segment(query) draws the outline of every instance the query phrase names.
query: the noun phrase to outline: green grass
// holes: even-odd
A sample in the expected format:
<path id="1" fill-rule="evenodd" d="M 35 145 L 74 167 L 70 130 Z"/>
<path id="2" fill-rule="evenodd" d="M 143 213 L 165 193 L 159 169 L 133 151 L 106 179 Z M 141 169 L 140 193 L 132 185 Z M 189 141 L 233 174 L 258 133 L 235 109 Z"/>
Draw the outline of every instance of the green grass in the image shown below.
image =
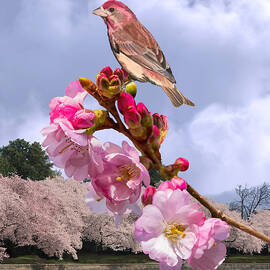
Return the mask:
<path id="1" fill-rule="evenodd" d="M 4 263 L 9 264 L 67 264 L 74 263 L 97 264 L 119 264 L 124 263 L 122 264 L 131 263 L 149 263 L 155 261 L 150 260 L 149 257 L 143 254 L 115 254 L 93 253 L 89 253 L 85 254 L 78 254 L 79 260 L 74 262 L 71 257 L 67 257 L 60 261 L 57 259 L 49 259 L 41 258 L 37 255 L 28 255 L 15 257 L 13 258 L 5 259 Z M 270 256 L 246 255 L 238 255 L 236 256 L 230 256 L 226 258 L 225 263 L 270 263 Z"/>
<path id="2" fill-rule="evenodd" d="M 79 261 L 75 261 L 70 257 L 63 258 L 65 259 L 61 261 L 57 259 L 51 259 L 41 258 L 37 255 L 29 255 L 21 256 L 5 259 L 4 263 L 11 264 L 62 264 L 75 263 L 102 264 L 135 263 L 146 263 L 153 262 L 147 255 L 141 254 L 114 254 L 91 253 L 86 254 L 78 254 Z"/>
<path id="3" fill-rule="evenodd" d="M 228 256 L 225 261 L 225 263 L 270 263 L 270 256 L 250 255 L 238 255 L 236 256 Z"/>

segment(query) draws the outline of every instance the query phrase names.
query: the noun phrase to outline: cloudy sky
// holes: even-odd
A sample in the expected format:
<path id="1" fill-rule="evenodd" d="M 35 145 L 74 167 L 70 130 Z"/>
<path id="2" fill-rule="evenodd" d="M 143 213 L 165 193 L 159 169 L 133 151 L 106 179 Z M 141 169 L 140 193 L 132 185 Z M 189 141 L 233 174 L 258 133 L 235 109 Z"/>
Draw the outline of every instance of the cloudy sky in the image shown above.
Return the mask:
<path id="1" fill-rule="evenodd" d="M 168 116 L 170 125 L 168 136 L 161 149 L 164 163 L 171 164 L 179 155 L 190 160 L 190 170 L 181 175 L 203 194 L 212 194 L 233 189 L 238 184 L 256 185 L 270 180 L 270 51 L 269 47 L 270 33 L 270 0 L 146 0 L 124 1 L 135 13 L 139 19 L 152 33 L 163 50 L 176 78 L 178 88 L 196 104 L 195 108 L 185 106 L 174 108 L 161 88 L 148 84 L 138 84 L 137 102 L 145 102 L 151 112 L 157 112 Z M 90 13 L 103 1 L 85 0 L 13 0 L 1 2 L 0 17 L 0 115 L 0 145 L 6 145 L 9 141 L 19 137 L 31 141 L 43 141 L 39 131 L 49 123 L 48 112 L 48 104 L 51 98 L 64 95 L 66 85 L 81 76 L 94 80 L 97 72 L 108 65 L 114 68 L 119 66 L 110 49 L 103 21 Z M 110 131 L 96 133 L 97 137 L 104 141 L 109 137 L 115 142 L 120 142 L 124 138 Z M 92 108 L 97 108 L 96 103 L 89 98 L 88 105 Z"/>

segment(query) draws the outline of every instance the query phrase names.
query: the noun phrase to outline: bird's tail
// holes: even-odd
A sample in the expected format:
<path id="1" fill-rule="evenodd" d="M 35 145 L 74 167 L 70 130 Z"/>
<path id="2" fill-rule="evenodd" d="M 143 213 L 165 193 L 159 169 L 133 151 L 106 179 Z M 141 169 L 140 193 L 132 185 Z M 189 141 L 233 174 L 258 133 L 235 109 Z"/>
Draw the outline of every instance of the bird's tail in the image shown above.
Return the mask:
<path id="1" fill-rule="evenodd" d="M 175 85 L 172 84 L 172 86 L 162 86 L 163 89 L 167 95 L 170 99 L 172 103 L 175 107 L 178 107 L 184 104 L 192 106 L 195 106 L 195 104 L 187 98 L 177 89 Z"/>

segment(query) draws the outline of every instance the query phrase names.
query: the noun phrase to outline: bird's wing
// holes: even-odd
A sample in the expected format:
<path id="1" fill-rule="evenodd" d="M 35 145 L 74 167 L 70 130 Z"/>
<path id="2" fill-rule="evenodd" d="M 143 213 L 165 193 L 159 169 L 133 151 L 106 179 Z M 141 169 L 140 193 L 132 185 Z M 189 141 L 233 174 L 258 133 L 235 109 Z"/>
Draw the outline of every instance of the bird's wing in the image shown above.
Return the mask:
<path id="1" fill-rule="evenodd" d="M 109 37 L 110 39 L 111 46 L 115 54 L 122 53 L 138 64 L 162 75 L 174 84 L 176 82 L 169 65 L 165 58 L 163 53 L 156 41 L 149 31 L 142 25 L 137 21 L 137 22 L 129 24 L 125 27 L 115 32 Z"/>

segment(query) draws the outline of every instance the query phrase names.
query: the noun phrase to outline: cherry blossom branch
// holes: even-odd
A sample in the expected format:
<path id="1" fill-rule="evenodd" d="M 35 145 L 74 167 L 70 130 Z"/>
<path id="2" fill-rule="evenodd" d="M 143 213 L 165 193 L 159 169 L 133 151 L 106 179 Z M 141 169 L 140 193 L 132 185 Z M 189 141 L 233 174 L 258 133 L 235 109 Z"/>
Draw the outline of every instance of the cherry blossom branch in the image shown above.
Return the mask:
<path id="1" fill-rule="evenodd" d="M 112 100 L 101 97 L 96 90 L 97 88 L 95 84 L 91 81 L 85 78 L 79 78 L 80 83 L 84 89 L 98 101 L 100 105 L 107 109 L 107 110 L 115 119 L 117 123 L 112 124 L 113 120 L 112 119 L 110 120 L 111 124 L 110 126 L 106 127 L 107 128 L 111 128 L 121 133 L 130 139 L 133 143 L 136 148 L 144 155 L 148 156 L 153 163 L 154 168 L 159 169 L 160 169 L 161 165 L 161 161 L 157 156 L 152 150 L 146 142 L 140 142 L 134 138 L 127 128 L 125 126 L 123 123 L 115 106 L 115 101 L 112 102 Z"/>
<path id="2" fill-rule="evenodd" d="M 187 187 L 187 191 L 197 200 L 210 211 L 211 215 L 215 218 L 218 218 L 224 221 L 228 224 L 239 229 L 264 241 L 270 243 L 270 237 L 267 236 L 257 231 L 252 228 L 241 223 L 231 218 L 226 215 L 221 211 L 217 209 L 211 204 L 201 195 L 191 186 L 188 183 Z"/>
<path id="3" fill-rule="evenodd" d="M 112 115 L 114 119 L 108 117 L 104 125 L 100 126 L 99 129 L 106 129 L 111 128 L 121 133 L 130 139 L 133 143 L 136 148 L 145 156 L 151 160 L 155 169 L 158 170 L 165 179 L 169 179 L 178 173 L 173 168 L 173 166 L 162 166 L 160 153 L 159 150 L 154 151 L 146 141 L 137 140 L 126 127 L 122 121 L 118 112 L 115 105 L 116 96 L 113 98 L 108 98 L 105 96 L 101 96 L 97 90 L 97 86 L 93 82 L 89 80 L 84 78 L 80 78 L 79 80 L 83 88 L 90 94 L 98 101 L 100 105 L 107 109 L 108 113 Z M 201 195 L 193 188 L 189 185 L 187 185 L 187 191 L 204 206 L 208 209 L 213 217 L 218 218 L 226 222 L 230 225 L 239 229 L 264 241 L 270 243 L 270 237 L 258 232 L 250 227 L 240 223 L 233 219 L 227 216 L 221 211 L 217 209 L 211 204 Z M 102 87 L 102 78 L 101 83 L 100 87 Z M 103 74 L 100 78 L 104 77 Z"/>

